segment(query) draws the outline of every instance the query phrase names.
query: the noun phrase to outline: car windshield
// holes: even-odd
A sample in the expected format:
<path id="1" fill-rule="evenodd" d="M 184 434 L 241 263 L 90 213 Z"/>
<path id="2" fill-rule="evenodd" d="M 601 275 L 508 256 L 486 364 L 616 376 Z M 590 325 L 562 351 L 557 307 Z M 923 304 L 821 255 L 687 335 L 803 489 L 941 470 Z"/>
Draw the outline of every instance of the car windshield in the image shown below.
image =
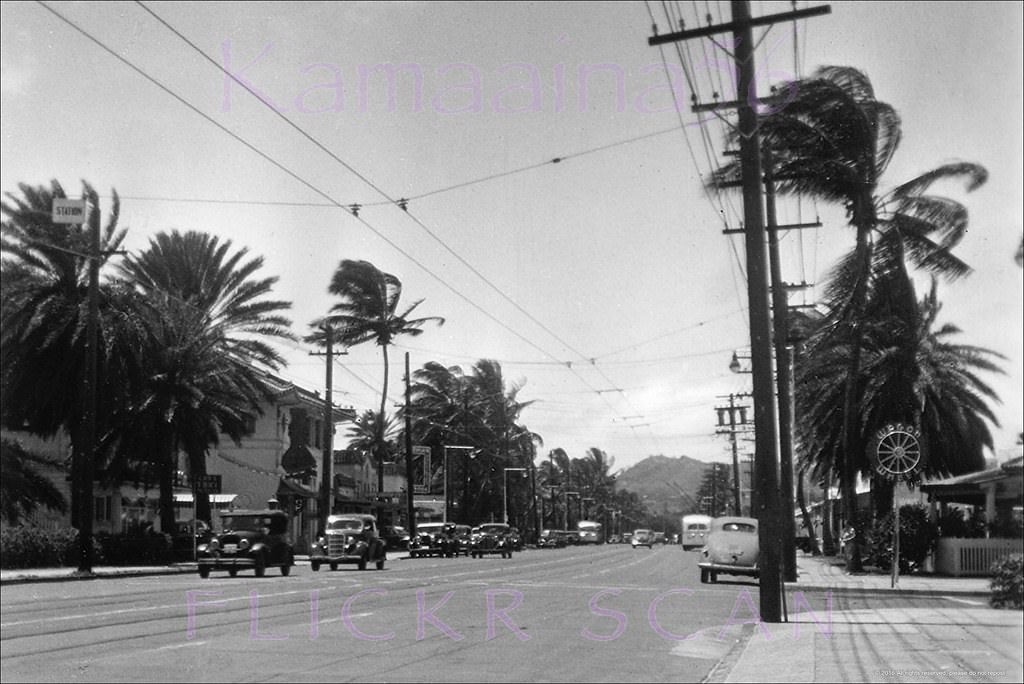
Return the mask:
<path id="1" fill-rule="evenodd" d="M 722 524 L 722 531 L 749 533 L 753 534 L 757 532 L 756 526 L 747 523 L 733 522 Z"/>
<path id="2" fill-rule="evenodd" d="M 634 532 L 634 536 L 646 536 L 650 534 L 650 530 L 637 530 Z"/>
<path id="3" fill-rule="evenodd" d="M 256 515 L 240 515 L 236 516 L 224 516 L 222 519 L 223 529 L 226 531 L 233 530 L 255 530 L 264 527 L 270 527 L 270 519 L 265 517 Z"/>
<path id="4" fill-rule="evenodd" d="M 686 528 L 691 531 L 698 531 L 707 530 L 707 525 L 703 524 L 691 524 Z"/>
<path id="5" fill-rule="evenodd" d="M 328 524 L 327 529 L 332 530 L 346 530 L 359 531 L 363 529 L 363 521 L 359 519 L 349 519 L 346 518 L 329 521 Z"/>

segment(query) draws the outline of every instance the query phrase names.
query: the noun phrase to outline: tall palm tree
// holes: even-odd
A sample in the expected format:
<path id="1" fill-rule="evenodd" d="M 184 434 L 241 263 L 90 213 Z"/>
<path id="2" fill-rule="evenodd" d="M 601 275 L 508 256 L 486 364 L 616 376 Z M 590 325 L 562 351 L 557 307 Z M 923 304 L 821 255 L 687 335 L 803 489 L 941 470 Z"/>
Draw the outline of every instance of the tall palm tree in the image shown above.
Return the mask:
<path id="1" fill-rule="evenodd" d="M 247 249 L 232 250 L 232 243 L 204 233 L 176 231 L 155 235 L 146 251 L 129 257 L 121 268 L 122 275 L 141 295 L 139 344 L 141 372 L 135 383 L 130 421 L 133 435 L 124 437 L 122 449 L 136 448 L 139 434 L 152 437 L 159 475 L 162 529 L 174 525 L 172 476 L 176 468 L 178 448 L 185 452 L 192 477 L 206 474 L 206 454 L 223 432 L 237 444 L 247 432 L 247 425 L 261 413 L 260 405 L 272 395 L 262 368 L 274 370 L 283 360 L 265 338 L 292 339 L 289 320 L 279 313 L 291 307 L 289 302 L 265 299 L 278 278 L 253 278 L 264 262 L 261 257 L 247 260 Z M 197 502 L 197 516 L 209 518 L 208 497 L 202 494 Z"/>
<path id="2" fill-rule="evenodd" d="M 958 278 L 970 269 L 950 252 L 967 230 L 967 213 L 963 206 L 945 198 L 923 194 L 939 179 L 964 179 L 969 191 L 985 183 L 987 171 L 974 163 L 949 163 L 914 179 L 885 194 L 878 194 L 879 183 L 899 144 L 901 136 L 900 118 L 894 108 L 876 98 L 868 76 L 850 67 L 827 66 L 819 69 L 811 78 L 788 84 L 795 97 L 786 105 L 759 118 L 759 130 L 764 148 L 772 150 L 774 179 L 779 193 L 802 194 L 843 205 L 855 234 L 855 249 L 842 259 L 832 273 L 826 297 L 832 317 L 833 338 L 840 338 L 849 346 L 847 383 L 844 392 L 840 479 L 846 520 L 856 520 L 855 478 L 867 443 L 853 421 L 863 388 L 859 386 L 864 309 L 879 270 L 898 269 L 907 280 L 906 262 L 939 275 Z M 739 161 L 726 165 L 711 181 L 716 188 L 741 176 Z M 860 559 L 856 541 L 850 569 L 859 570 Z"/>
<path id="3" fill-rule="evenodd" d="M 0 387 L 3 393 L 2 419 L 5 426 L 47 437 L 62 430 L 70 437 L 75 465 L 95 446 L 82 443 L 81 425 L 85 411 L 84 385 L 86 360 L 90 237 L 93 231 L 99 231 L 101 269 L 121 245 L 126 231 L 118 229 L 119 200 L 115 190 L 106 221 L 101 217 L 98 193 L 84 181 L 81 196 L 90 206 L 85 225 L 53 223 L 51 214 L 54 200 L 68 197 L 61 185 L 54 179 L 48 188 L 19 185 L 20 197 L 8 192 L 0 207 L 4 218 L 0 232 L 2 283 L 0 339 Z M 107 316 L 107 287 L 101 287 L 97 363 L 99 367 L 96 418 L 99 431 L 106 428 L 112 405 L 121 394 L 118 375 L 111 370 L 118 362 L 112 357 L 115 336 Z M 72 523 L 77 525 L 78 501 L 72 500 Z M 73 487 L 73 500 L 79 492 Z"/>
<path id="4" fill-rule="evenodd" d="M 328 291 L 342 300 L 332 307 L 326 321 L 335 329 L 339 343 L 349 347 L 371 341 L 381 347 L 384 365 L 384 373 L 379 414 L 385 415 L 389 378 L 388 348 L 398 336 L 417 336 L 423 333 L 422 326 L 429 322 L 444 323 L 444 319 L 439 317 L 409 318 L 411 314 L 423 300 L 416 301 L 399 314 L 398 309 L 403 286 L 398 278 L 382 271 L 368 261 L 343 260 L 333 275 Z M 378 489 L 383 491 L 383 463 L 385 455 L 381 449 L 376 454 L 378 469 Z M 383 428 L 384 422 L 378 422 L 378 427 Z M 384 442 L 382 434 L 379 443 Z"/>

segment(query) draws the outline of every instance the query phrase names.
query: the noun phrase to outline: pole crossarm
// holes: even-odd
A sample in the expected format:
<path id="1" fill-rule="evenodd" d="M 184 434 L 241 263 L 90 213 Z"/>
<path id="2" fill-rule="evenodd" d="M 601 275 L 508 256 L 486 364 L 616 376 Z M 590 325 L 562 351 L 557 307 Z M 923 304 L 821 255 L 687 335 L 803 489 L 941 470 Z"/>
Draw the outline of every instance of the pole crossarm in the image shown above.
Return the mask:
<path id="1" fill-rule="evenodd" d="M 721 24 L 653 36 L 648 39 L 648 46 L 656 46 L 688 39 L 704 37 L 741 30 L 748 27 L 764 26 L 786 21 L 808 18 L 828 14 L 832 11 L 830 6 L 815 7 L 763 16 L 746 20 L 735 20 Z"/>

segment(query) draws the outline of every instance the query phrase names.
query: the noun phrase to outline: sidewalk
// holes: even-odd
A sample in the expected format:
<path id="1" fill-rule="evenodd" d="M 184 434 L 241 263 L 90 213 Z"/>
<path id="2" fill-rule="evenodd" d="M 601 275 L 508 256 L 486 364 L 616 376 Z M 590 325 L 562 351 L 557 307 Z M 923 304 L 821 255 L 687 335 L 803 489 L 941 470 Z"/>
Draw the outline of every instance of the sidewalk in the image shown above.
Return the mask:
<path id="1" fill-rule="evenodd" d="M 800 555 L 798 559 L 798 582 L 786 584 L 790 623 L 745 625 L 740 645 L 722 660 L 707 681 L 716 682 L 945 682 L 956 681 L 1021 682 L 1024 671 L 1021 643 L 1024 636 L 1024 613 L 1018 610 L 999 610 L 988 607 L 989 581 L 985 578 L 954 578 L 910 575 L 899 579 L 899 589 L 892 589 L 890 575 L 848 575 L 835 559 Z M 800 606 L 801 613 L 794 604 L 794 591 L 832 590 L 831 610 L 827 605 Z"/>

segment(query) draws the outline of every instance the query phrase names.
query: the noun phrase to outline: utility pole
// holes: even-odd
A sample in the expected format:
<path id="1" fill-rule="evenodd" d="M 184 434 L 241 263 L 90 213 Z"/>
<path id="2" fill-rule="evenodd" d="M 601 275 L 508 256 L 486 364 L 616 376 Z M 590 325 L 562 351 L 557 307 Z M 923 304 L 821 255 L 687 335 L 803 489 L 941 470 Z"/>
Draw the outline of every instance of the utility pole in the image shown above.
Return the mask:
<path id="1" fill-rule="evenodd" d="M 326 530 L 327 519 L 333 509 L 333 436 L 334 432 L 333 381 L 333 360 L 335 355 L 333 347 L 334 331 L 329 321 L 324 319 L 319 326 L 324 334 L 325 352 L 310 352 L 310 356 L 325 356 L 325 396 L 323 408 L 323 448 L 321 468 L 321 481 L 320 496 L 318 504 L 318 521 L 320 530 Z M 348 354 L 344 350 L 341 355 Z"/>
<path id="2" fill-rule="evenodd" d="M 761 149 L 756 109 L 757 90 L 755 77 L 753 27 L 830 12 L 828 7 L 799 10 L 752 19 L 748 0 L 731 0 L 732 22 L 649 38 L 651 46 L 728 32 L 732 33 L 738 86 L 736 102 L 727 104 L 738 109 L 741 172 L 743 195 L 749 318 L 755 420 L 755 481 L 758 494 L 756 516 L 759 520 L 760 572 L 760 614 L 764 622 L 777 623 L 782 621 L 782 582 L 778 544 L 780 533 L 778 494 L 777 420 L 772 372 L 771 322 L 766 261 L 764 215 L 762 201 Z"/>
<path id="3" fill-rule="evenodd" d="M 89 276 L 86 369 L 86 399 L 83 442 L 85 454 L 80 470 L 81 479 L 79 521 L 80 560 L 78 569 L 79 573 L 91 573 L 93 560 L 92 547 L 94 507 L 93 491 L 94 465 L 96 454 L 96 445 L 98 361 L 99 271 L 101 257 L 99 217 L 91 229 L 91 247 L 89 259 Z"/>
<path id="4" fill-rule="evenodd" d="M 333 329 L 328 322 L 324 328 L 326 339 L 326 359 L 323 440 L 321 505 L 320 524 L 320 530 L 326 530 L 327 520 L 333 509 L 332 503 L 333 483 L 332 467 L 333 463 L 333 415 L 332 394 L 333 372 Z"/>
<path id="5" fill-rule="evenodd" d="M 738 451 L 737 432 L 749 432 L 746 417 L 747 406 L 739 406 L 735 403 L 738 398 L 750 396 L 746 393 L 731 393 L 726 396 L 719 396 L 718 398 L 729 398 L 729 407 L 716 407 L 718 418 L 718 428 L 715 433 L 729 435 L 731 446 L 733 474 L 733 495 L 734 515 L 742 516 L 741 480 Z M 737 425 L 736 414 L 738 410 L 740 414 L 740 421 Z M 728 425 L 726 425 L 725 418 L 726 411 L 728 415 Z"/>
<path id="6" fill-rule="evenodd" d="M 405 352 L 405 438 L 406 460 L 406 482 L 408 531 L 411 539 L 416 534 L 416 529 L 413 484 L 414 475 L 413 468 L 411 410 L 411 387 L 410 352 Z"/>

